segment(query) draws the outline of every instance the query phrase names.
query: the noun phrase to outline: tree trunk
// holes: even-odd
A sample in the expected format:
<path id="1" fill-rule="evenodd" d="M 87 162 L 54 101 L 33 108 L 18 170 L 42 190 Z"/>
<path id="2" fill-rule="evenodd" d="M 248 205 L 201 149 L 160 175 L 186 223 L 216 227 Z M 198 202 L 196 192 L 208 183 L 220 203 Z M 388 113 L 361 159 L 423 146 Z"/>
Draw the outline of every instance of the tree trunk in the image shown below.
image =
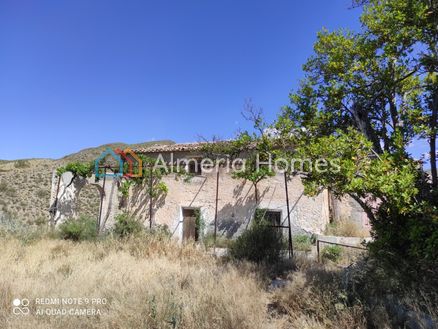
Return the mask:
<path id="1" fill-rule="evenodd" d="M 352 193 L 350 194 L 349 194 L 362 208 L 369 218 L 372 224 L 373 223 L 377 220 L 373 211 L 361 198 L 356 195 Z"/>
<path id="2" fill-rule="evenodd" d="M 432 104 L 432 110 L 430 127 L 431 129 L 431 135 L 429 139 L 430 151 L 431 177 L 432 175 L 432 185 L 435 189 L 438 187 L 437 166 L 437 157 L 436 142 L 437 132 L 438 126 L 437 128 L 438 114 L 438 88 L 435 88 Z"/>
<path id="3" fill-rule="evenodd" d="M 383 153 L 382 147 L 381 147 L 379 139 L 372 127 L 370 120 L 368 116 L 368 112 L 359 104 L 355 103 L 352 107 L 353 118 L 359 131 L 363 133 L 367 139 L 373 143 L 373 147 L 376 152 L 380 154 Z"/>
<path id="4" fill-rule="evenodd" d="M 153 190 L 152 192 L 153 184 L 153 177 L 152 168 L 151 170 L 149 180 L 149 209 L 150 225 L 149 225 L 151 230 L 152 229 L 153 217 Z"/>

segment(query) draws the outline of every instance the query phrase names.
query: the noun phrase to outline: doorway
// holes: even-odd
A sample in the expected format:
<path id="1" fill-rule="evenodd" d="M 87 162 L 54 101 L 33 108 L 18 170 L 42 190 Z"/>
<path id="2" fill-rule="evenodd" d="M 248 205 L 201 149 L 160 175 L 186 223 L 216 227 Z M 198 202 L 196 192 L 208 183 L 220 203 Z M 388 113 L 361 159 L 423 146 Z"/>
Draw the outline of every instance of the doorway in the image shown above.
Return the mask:
<path id="1" fill-rule="evenodd" d="M 199 239 L 199 229 L 197 223 L 197 218 L 199 215 L 200 209 L 198 208 L 182 208 L 183 222 L 183 241 L 191 240 L 198 241 Z"/>

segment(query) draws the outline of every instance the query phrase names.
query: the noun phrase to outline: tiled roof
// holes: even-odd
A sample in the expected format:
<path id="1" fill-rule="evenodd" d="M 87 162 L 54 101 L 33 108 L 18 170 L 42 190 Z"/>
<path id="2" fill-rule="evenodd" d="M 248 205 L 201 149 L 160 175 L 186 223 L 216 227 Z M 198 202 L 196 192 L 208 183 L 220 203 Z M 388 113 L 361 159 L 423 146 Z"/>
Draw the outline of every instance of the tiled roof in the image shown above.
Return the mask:
<path id="1" fill-rule="evenodd" d="M 197 151 L 203 149 L 201 148 L 207 144 L 214 143 L 218 143 L 226 144 L 232 141 L 229 140 L 220 140 L 222 141 L 206 142 L 202 142 L 182 143 L 167 145 L 162 145 L 158 144 L 143 148 L 138 148 L 132 149 L 136 153 L 142 154 L 148 153 L 183 152 Z M 254 149 L 256 146 L 254 142 L 246 147 L 246 149 Z"/>
<path id="2" fill-rule="evenodd" d="M 192 151 L 199 150 L 202 146 L 206 144 L 206 142 L 201 142 L 195 143 L 197 142 L 193 143 L 184 143 L 168 145 L 159 145 L 159 144 L 144 148 L 137 148 L 132 150 L 136 153 L 152 153 L 169 152 L 173 152 Z"/>

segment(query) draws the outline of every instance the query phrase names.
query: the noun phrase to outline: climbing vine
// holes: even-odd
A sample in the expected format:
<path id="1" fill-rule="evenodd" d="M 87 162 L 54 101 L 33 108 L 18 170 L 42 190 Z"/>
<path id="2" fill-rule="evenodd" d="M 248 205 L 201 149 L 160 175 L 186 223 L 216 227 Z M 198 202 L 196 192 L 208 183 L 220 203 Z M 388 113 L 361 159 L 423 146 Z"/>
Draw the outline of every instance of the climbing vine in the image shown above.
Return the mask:
<path id="1" fill-rule="evenodd" d="M 68 172 L 72 172 L 74 177 L 91 177 L 92 174 L 94 170 L 94 165 L 92 162 L 88 163 L 84 163 L 76 161 L 77 162 L 72 162 L 67 164 L 64 166 L 57 168 L 56 173 L 59 178 L 63 173 Z"/>
<path id="2" fill-rule="evenodd" d="M 204 235 L 205 226 L 205 222 L 202 216 L 200 209 L 196 209 L 194 210 L 195 216 L 195 223 L 197 236 L 195 236 L 195 240 L 197 240 Z"/>

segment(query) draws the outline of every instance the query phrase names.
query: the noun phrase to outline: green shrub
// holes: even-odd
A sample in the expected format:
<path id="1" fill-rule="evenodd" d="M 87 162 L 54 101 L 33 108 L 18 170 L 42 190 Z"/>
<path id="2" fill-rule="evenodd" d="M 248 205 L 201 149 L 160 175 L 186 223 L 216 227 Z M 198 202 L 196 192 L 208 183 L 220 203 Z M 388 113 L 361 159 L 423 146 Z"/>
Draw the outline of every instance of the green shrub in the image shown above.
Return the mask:
<path id="1" fill-rule="evenodd" d="M 115 221 L 114 231 L 115 235 L 119 236 L 120 237 L 125 237 L 136 234 L 142 231 L 143 229 L 143 225 L 133 217 L 125 213 L 116 216 Z"/>
<path id="2" fill-rule="evenodd" d="M 307 235 L 303 234 L 299 234 L 301 235 L 295 235 L 293 238 L 293 246 L 294 250 L 303 251 L 310 251 L 312 246 L 312 244 L 311 237 Z"/>
<path id="3" fill-rule="evenodd" d="M 59 227 L 60 237 L 63 239 L 76 241 L 89 240 L 95 239 L 97 236 L 97 224 L 95 219 L 86 216 L 82 216 L 78 219 L 69 219 L 63 223 Z"/>
<path id="4" fill-rule="evenodd" d="M 325 260 L 329 260 L 334 262 L 338 262 L 340 259 L 342 255 L 342 249 L 341 247 L 337 245 L 332 245 L 334 246 L 328 246 L 323 248 L 321 255 L 322 259 Z"/>
<path id="5" fill-rule="evenodd" d="M 235 259 L 241 260 L 243 259 L 259 263 L 274 264 L 280 260 L 281 252 L 285 246 L 280 230 L 274 228 L 266 221 L 262 220 L 258 222 L 254 222 L 252 226 L 246 231 L 241 234 L 230 246 L 230 256 Z"/>

